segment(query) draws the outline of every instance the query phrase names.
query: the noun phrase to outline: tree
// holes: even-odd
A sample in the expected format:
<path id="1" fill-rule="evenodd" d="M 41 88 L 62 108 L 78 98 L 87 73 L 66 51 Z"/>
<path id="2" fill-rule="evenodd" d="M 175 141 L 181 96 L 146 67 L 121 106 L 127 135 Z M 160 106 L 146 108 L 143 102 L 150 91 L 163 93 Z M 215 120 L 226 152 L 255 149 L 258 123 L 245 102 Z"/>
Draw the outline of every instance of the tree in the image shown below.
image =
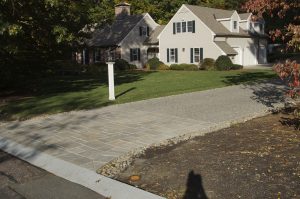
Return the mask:
<path id="1" fill-rule="evenodd" d="M 47 63 L 59 59 L 70 59 L 72 50 L 79 47 L 83 44 L 83 40 L 87 37 L 87 32 L 82 31 L 84 27 L 88 27 L 96 23 L 99 25 L 112 19 L 113 17 L 113 2 L 106 0 L 97 1 L 93 0 L 72 1 L 68 0 L 25 0 L 0 0 L 0 81 L 0 85 L 9 84 L 17 81 L 19 77 L 22 79 L 31 79 L 33 74 L 40 75 L 47 70 Z"/>
<path id="2" fill-rule="evenodd" d="M 296 51 L 300 51 L 300 15 L 299 17 L 300 2 L 293 0 L 250 0 L 245 3 L 244 8 L 245 10 L 253 12 L 257 17 L 253 19 L 255 20 L 263 16 L 267 21 L 267 27 L 266 27 L 269 32 L 271 38 L 274 42 L 275 40 L 285 42 L 287 45 L 288 49 Z"/>

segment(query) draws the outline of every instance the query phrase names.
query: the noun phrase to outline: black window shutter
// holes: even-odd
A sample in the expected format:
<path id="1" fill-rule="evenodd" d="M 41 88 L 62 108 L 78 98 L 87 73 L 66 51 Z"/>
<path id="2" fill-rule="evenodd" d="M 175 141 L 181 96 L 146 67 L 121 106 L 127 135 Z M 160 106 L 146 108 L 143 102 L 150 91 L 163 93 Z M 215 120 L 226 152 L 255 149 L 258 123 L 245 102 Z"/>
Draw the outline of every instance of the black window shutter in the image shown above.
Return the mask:
<path id="1" fill-rule="evenodd" d="M 169 62 L 169 48 L 167 48 L 167 62 Z"/>
<path id="2" fill-rule="evenodd" d="M 173 34 L 176 34 L 176 23 L 173 23 Z"/>
<path id="3" fill-rule="evenodd" d="M 143 32 L 143 27 L 140 26 L 139 28 L 140 36 L 142 36 Z"/>
<path id="4" fill-rule="evenodd" d="M 175 48 L 175 63 L 178 63 L 178 50 L 179 49 Z"/>
<path id="5" fill-rule="evenodd" d="M 192 58 L 194 58 L 193 55 L 193 48 L 191 48 L 190 51 L 190 61 L 192 64 L 194 59 Z"/>
<path id="6" fill-rule="evenodd" d="M 133 49 L 130 49 L 130 60 L 132 63 L 133 59 Z"/>
<path id="7" fill-rule="evenodd" d="M 193 26 L 192 24 L 193 28 L 193 33 L 195 33 L 195 20 L 193 20 L 192 22 Z"/>
<path id="8" fill-rule="evenodd" d="M 203 59 L 203 48 L 200 48 L 200 60 L 202 63 Z"/>
<path id="9" fill-rule="evenodd" d="M 138 61 L 140 61 L 140 48 L 138 48 Z"/>
<path id="10" fill-rule="evenodd" d="M 148 25 L 147 28 L 147 36 L 151 35 L 149 34 L 150 30 Z"/>

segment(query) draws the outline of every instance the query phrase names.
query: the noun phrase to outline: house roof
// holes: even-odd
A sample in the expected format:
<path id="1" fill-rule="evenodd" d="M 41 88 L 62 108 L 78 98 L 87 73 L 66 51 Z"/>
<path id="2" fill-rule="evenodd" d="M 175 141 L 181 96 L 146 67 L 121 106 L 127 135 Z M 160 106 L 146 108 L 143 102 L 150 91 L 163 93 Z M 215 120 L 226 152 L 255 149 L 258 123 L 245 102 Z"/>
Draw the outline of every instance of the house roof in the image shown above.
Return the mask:
<path id="1" fill-rule="evenodd" d="M 215 42 L 219 48 L 228 55 L 236 55 L 238 54 L 227 42 L 223 41 L 215 41 Z"/>
<path id="2" fill-rule="evenodd" d="M 216 19 L 225 18 L 230 18 L 235 11 L 231 10 L 227 10 L 217 9 L 205 7 L 191 5 L 185 4 L 186 7 L 192 12 L 202 21 L 206 24 L 206 26 L 218 36 L 238 36 L 249 37 L 253 36 L 251 33 L 251 36 L 248 32 L 244 31 L 240 28 L 240 32 L 239 33 L 235 33 L 230 31 L 221 23 L 216 20 Z M 243 16 L 244 18 L 244 13 Z"/>
<path id="3" fill-rule="evenodd" d="M 239 14 L 241 20 L 247 20 L 251 14 L 252 13 L 243 13 Z"/>
<path id="4" fill-rule="evenodd" d="M 165 27 L 165 25 L 159 25 L 161 26 L 157 26 L 147 39 L 146 39 L 144 43 L 147 44 L 158 44 L 159 42 L 158 37 L 162 31 Z"/>
<path id="5" fill-rule="evenodd" d="M 142 20 L 145 15 L 144 14 L 142 15 L 130 15 L 125 17 L 121 19 L 116 19 L 111 25 L 107 25 L 101 28 L 97 29 L 92 33 L 92 37 L 89 39 L 85 41 L 88 46 L 93 47 L 100 47 L 115 46 L 119 44 L 129 33 L 135 26 L 140 20 Z"/>

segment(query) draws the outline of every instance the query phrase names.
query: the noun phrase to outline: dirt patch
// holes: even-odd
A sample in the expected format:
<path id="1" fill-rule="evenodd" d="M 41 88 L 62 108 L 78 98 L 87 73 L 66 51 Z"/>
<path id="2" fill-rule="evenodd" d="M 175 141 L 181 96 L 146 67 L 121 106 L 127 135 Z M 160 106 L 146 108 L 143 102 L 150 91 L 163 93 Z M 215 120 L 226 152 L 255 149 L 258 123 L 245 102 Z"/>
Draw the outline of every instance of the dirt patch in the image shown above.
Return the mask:
<path id="1" fill-rule="evenodd" d="M 245 123 L 232 126 L 232 127 L 198 137 L 171 147 L 148 149 L 143 156 L 135 159 L 133 164 L 128 169 L 123 172 L 118 174 L 117 179 L 141 188 L 156 194 L 169 198 L 183 198 L 187 199 L 212 198 L 300 198 L 300 131 L 295 129 L 294 123 L 290 123 L 292 116 L 286 113 L 279 113 L 270 115 L 252 120 Z M 130 181 L 130 176 L 137 175 L 141 178 L 137 181 Z"/>

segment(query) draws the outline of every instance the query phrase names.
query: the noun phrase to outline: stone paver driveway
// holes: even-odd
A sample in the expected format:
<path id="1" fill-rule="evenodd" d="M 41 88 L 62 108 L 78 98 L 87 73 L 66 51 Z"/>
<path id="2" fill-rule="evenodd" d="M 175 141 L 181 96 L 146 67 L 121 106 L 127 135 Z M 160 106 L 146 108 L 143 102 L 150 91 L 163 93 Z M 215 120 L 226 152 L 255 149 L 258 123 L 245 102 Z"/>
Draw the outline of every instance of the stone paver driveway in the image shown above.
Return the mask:
<path id="1" fill-rule="evenodd" d="M 73 112 L 54 115 L 43 118 L 38 118 L 22 122 L 3 123 L 0 127 L 0 136 L 4 139 L 9 139 L 27 146 L 33 147 L 48 154 L 55 156 L 61 159 L 95 171 L 95 170 L 117 157 L 137 148 L 144 147 L 172 138 L 188 133 L 206 131 L 211 128 L 254 116 L 265 112 L 270 108 L 277 106 L 283 101 L 282 93 L 280 84 L 275 81 L 271 83 L 264 83 L 246 86 L 242 85 L 185 94 L 107 107 L 94 110 Z"/>

